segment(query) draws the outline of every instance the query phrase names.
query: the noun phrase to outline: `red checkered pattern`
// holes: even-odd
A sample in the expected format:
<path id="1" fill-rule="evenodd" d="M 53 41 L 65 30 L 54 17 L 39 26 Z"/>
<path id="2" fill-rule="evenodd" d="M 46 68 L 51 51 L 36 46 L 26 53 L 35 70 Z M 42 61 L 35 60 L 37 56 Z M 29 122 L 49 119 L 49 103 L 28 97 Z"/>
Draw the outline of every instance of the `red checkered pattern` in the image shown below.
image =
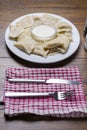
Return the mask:
<path id="1" fill-rule="evenodd" d="M 58 92 L 62 91 L 66 92 L 65 91 L 74 89 L 75 91 L 75 96 L 73 97 L 69 100 L 56 101 L 53 97 L 29 97 L 23 98 L 12 98 L 4 97 L 5 109 L 5 114 L 11 116 L 17 115 L 20 114 L 30 114 L 43 115 L 59 117 L 65 118 L 66 117 L 73 117 L 71 118 L 78 117 L 85 117 L 87 114 L 87 107 L 84 92 L 84 90 L 80 73 L 78 67 L 74 66 L 76 67 L 56 68 L 8 68 L 6 71 L 6 78 L 4 86 L 4 92 L 8 91 L 19 92 L 53 92 L 58 91 Z M 80 82 L 80 84 L 78 85 L 60 84 L 49 84 L 25 83 L 11 83 L 7 80 L 10 78 L 21 78 L 40 79 L 59 78 L 63 79 L 76 80 Z"/>

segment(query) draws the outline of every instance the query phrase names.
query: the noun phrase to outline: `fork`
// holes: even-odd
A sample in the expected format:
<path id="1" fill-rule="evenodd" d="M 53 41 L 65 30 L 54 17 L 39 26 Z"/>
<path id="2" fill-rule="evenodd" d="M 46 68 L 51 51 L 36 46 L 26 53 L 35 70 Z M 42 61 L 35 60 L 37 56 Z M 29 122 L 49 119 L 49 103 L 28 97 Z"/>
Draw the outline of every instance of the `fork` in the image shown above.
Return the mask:
<path id="1" fill-rule="evenodd" d="M 55 100 L 61 100 L 68 99 L 73 96 L 75 95 L 75 91 L 73 90 L 69 90 L 71 91 L 61 92 L 47 93 L 48 92 L 42 93 L 36 93 L 22 92 L 6 92 L 5 95 L 7 97 L 39 97 L 43 96 L 54 97 Z"/>

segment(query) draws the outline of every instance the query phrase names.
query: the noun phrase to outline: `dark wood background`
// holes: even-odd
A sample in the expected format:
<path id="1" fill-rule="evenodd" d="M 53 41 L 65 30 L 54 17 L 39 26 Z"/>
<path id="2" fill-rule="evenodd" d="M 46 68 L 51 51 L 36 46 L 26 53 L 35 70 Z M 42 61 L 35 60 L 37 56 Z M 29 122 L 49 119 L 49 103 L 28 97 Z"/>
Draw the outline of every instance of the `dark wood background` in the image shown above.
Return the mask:
<path id="1" fill-rule="evenodd" d="M 73 66 L 78 66 L 82 75 L 83 80 L 87 82 L 87 52 L 84 51 L 84 43 L 83 32 L 84 28 L 85 20 L 87 16 L 87 0 L 0 0 L 0 89 L 1 91 L 4 84 L 5 76 L 5 71 L 7 67 L 23 67 L 54 67 Z M 10 23 L 17 18 L 23 15 L 31 13 L 35 13 L 38 12 L 44 12 L 56 14 L 66 18 L 69 20 L 78 28 L 81 38 L 80 46 L 75 54 L 66 60 L 60 63 L 57 63 L 48 65 L 44 65 L 32 63 L 24 61 L 21 59 L 12 54 L 6 46 L 5 41 L 5 33 L 6 29 L 9 24 Z M 37 116 L 39 117 L 33 116 L 35 115 L 24 117 L 13 118 L 10 120 L 6 120 L 4 116 L 4 112 L 3 108 L 0 107 L 0 130 L 29 130 L 27 129 L 32 130 L 87 130 L 87 119 L 69 119 L 71 120 L 65 119 L 59 119 L 44 117 L 44 118 Z M 87 92 L 87 83 L 84 84 L 85 92 L 86 94 Z"/>

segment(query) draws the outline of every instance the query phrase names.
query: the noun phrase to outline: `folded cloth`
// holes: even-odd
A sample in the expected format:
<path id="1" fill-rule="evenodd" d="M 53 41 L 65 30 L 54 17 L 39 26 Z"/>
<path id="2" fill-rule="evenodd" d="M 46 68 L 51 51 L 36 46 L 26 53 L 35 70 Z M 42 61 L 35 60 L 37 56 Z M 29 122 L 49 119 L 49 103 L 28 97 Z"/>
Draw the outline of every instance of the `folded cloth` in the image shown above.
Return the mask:
<path id="1" fill-rule="evenodd" d="M 5 105 L 4 107 L 5 111 L 5 115 L 12 116 L 18 115 L 21 114 L 32 114 L 49 116 L 62 117 L 62 118 L 69 117 L 67 118 L 73 117 L 71 118 L 80 117 L 85 117 L 87 114 L 87 107 L 82 80 L 78 67 L 74 66 L 75 67 L 49 68 L 8 68 L 6 71 L 6 78 L 4 86 L 4 93 L 8 91 L 15 92 L 53 92 L 57 91 L 58 92 L 62 91 L 64 92 L 68 90 L 75 90 L 75 96 L 74 96 L 68 100 L 60 100 L 56 101 L 53 97 L 29 97 L 23 98 L 25 97 L 19 98 L 20 97 L 15 98 L 11 97 L 12 98 L 6 97 L 4 97 L 4 101 Z M 12 83 L 7 80 L 10 78 L 21 78 L 40 79 L 58 78 L 72 80 L 76 80 L 80 82 L 80 84 L 79 85 L 63 84 L 47 84 L 39 83 L 41 84 L 33 83 Z"/>

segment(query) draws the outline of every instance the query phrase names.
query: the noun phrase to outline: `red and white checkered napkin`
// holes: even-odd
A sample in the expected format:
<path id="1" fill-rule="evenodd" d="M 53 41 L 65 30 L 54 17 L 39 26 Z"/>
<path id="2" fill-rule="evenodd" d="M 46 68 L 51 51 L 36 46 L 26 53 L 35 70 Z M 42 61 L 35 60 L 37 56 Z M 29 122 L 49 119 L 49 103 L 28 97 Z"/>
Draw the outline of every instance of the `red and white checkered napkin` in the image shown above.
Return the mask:
<path id="1" fill-rule="evenodd" d="M 43 115 L 59 117 L 85 117 L 87 114 L 87 107 L 84 92 L 84 90 L 80 73 L 79 72 L 78 67 L 74 66 L 76 67 L 57 68 L 8 68 L 6 71 L 6 79 L 4 87 L 4 92 L 8 91 L 23 92 L 52 92 L 59 91 L 57 92 L 70 90 L 74 89 L 75 91 L 75 96 L 69 100 L 56 101 L 53 97 L 37 97 L 29 98 L 31 97 L 21 98 L 12 98 L 4 97 L 5 107 L 5 114 L 11 116 L 17 115 L 20 114 L 30 114 Z M 80 82 L 80 85 L 76 85 L 56 84 L 45 84 L 27 83 L 11 83 L 7 80 L 10 78 L 21 78 L 40 79 L 59 78 L 65 79 L 76 80 Z"/>

